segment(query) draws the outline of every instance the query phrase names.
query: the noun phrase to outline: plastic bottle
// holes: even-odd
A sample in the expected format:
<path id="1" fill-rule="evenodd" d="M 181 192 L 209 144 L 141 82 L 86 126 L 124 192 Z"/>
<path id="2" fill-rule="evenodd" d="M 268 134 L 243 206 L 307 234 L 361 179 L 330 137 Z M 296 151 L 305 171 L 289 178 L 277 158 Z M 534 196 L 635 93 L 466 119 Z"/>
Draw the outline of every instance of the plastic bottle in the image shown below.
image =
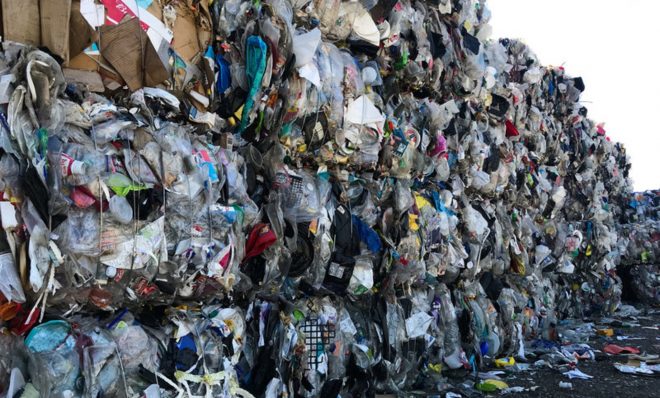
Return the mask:
<path id="1" fill-rule="evenodd" d="M 110 211 L 114 218 L 122 224 L 126 224 L 130 223 L 133 218 L 133 210 L 128 202 L 125 197 L 119 195 L 115 195 L 110 199 L 109 204 Z"/>
<path id="2" fill-rule="evenodd" d="M 87 164 L 81 161 L 76 160 L 69 155 L 65 153 L 61 153 L 60 159 L 60 163 L 61 171 L 62 176 L 83 175 L 87 173 Z"/>

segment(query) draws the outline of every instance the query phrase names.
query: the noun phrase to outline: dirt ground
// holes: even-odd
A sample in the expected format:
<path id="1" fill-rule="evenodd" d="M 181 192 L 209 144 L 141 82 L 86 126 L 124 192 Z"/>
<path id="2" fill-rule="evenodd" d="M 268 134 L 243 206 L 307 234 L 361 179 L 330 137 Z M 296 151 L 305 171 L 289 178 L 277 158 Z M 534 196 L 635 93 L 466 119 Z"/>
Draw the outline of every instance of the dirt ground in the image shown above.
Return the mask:
<path id="1" fill-rule="evenodd" d="M 660 354 L 660 311 L 646 309 L 636 320 L 628 318 L 627 323 L 639 323 L 639 326 L 627 327 L 612 327 L 616 335 L 612 338 L 596 336 L 587 343 L 594 349 L 601 351 L 596 353 L 596 360 L 588 360 L 580 361 L 577 368 L 583 372 L 594 377 L 587 380 L 574 379 L 570 380 L 558 370 L 546 368 L 513 374 L 503 379 L 511 386 L 520 386 L 528 388 L 538 386 L 537 390 L 518 393 L 505 394 L 506 397 L 603 397 L 660 397 L 660 376 L 654 376 L 632 375 L 620 373 L 614 366 L 614 362 L 627 363 L 627 355 L 612 356 L 601 352 L 604 346 L 609 342 L 622 346 L 631 346 L 639 349 L 642 354 Z M 568 389 L 558 387 L 561 381 L 572 383 L 572 388 Z M 632 339 L 620 341 L 615 339 L 617 335 L 627 336 Z M 591 320 L 598 326 L 599 320 Z"/>
<path id="2" fill-rule="evenodd" d="M 586 343 L 595 351 L 595 360 L 579 360 L 577 367 L 581 372 L 594 377 L 590 379 L 571 379 L 561 373 L 568 370 L 546 367 L 532 367 L 524 371 L 509 371 L 504 375 L 500 375 L 502 381 L 506 382 L 510 388 L 525 388 L 522 392 L 496 392 L 485 394 L 472 388 L 475 382 L 466 380 L 467 373 L 458 374 L 453 377 L 449 376 L 449 384 L 455 387 L 439 393 L 412 392 L 398 397 L 455 398 L 464 397 L 549 398 L 588 398 L 631 397 L 635 398 L 660 397 L 660 376 L 657 372 L 654 376 L 623 374 L 614 367 L 614 363 L 628 363 L 628 355 L 610 355 L 603 352 L 603 347 L 608 344 L 634 347 L 640 350 L 640 355 L 660 355 L 660 309 L 644 308 L 637 306 L 642 312 L 638 316 L 625 318 L 615 317 L 609 318 L 615 322 L 608 325 L 603 323 L 604 319 L 585 319 L 581 322 L 593 322 L 597 329 L 612 328 L 615 336 L 609 337 L 594 335 Z M 560 382 L 573 384 L 571 388 L 560 388 Z M 530 353 L 528 362 L 533 364 L 536 360 Z M 618 340 L 616 336 L 627 336 L 627 340 Z M 489 370 L 503 370 L 494 368 Z M 450 395 L 456 393 L 461 395 Z"/>

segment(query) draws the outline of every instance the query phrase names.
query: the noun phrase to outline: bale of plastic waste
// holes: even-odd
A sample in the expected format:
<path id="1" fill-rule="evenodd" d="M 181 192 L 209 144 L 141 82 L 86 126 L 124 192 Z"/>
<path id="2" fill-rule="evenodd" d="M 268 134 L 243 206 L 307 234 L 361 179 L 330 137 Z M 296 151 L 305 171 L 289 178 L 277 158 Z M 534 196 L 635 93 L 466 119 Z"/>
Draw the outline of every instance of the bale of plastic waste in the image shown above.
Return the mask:
<path id="1" fill-rule="evenodd" d="M 631 188 L 627 151 L 589 118 L 580 98 L 585 83 L 559 67 L 545 67 L 522 41 L 490 38 L 489 11 L 484 1 L 392 1 L 282 0 L 174 1 L 62 1 L 65 11 L 44 19 L 44 2 L 29 2 L 39 12 L 4 21 L 5 37 L 27 43 L 4 43 L 0 58 L 0 219 L 0 320 L 13 337 L 3 336 L 1 386 L 47 396 L 359 397 L 416 390 L 439 391 L 448 372 L 484 366 L 497 358 L 525 357 L 525 339 L 553 339 L 560 319 L 613 312 L 620 304 L 621 282 L 616 271 L 623 254 L 621 220 L 628 213 Z M 507 388 L 487 379 L 476 387 L 483 392 Z M 31 24 L 39 28 L 36 35 L 18 34 Z M 17 4 L 4 0 L 3 11 Z"/>

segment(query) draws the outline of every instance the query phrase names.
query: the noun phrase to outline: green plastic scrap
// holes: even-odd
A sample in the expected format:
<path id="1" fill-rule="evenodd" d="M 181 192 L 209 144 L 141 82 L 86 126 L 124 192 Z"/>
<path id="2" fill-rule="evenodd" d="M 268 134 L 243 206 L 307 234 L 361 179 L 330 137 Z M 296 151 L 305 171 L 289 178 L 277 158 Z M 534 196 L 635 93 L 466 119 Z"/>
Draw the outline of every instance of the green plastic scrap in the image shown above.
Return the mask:
<path id="1" fill-rule="evenodd" d="M 476 384 L 477 389 L 483 392 L 493 392 L 505 389 L 509 387 L 508 384 L 502 381 L 493 379 L 486 379 Z"/>
<path id="2" fill-rule="evenodd" d="M 107 185 L 118 195 L 124 197 L 131 191 L 139 191 L 147 188 L 146 185 L 134 183 L 133 181 L 124 175 L 115 173 L 110 176 L 107 181 Z"/>

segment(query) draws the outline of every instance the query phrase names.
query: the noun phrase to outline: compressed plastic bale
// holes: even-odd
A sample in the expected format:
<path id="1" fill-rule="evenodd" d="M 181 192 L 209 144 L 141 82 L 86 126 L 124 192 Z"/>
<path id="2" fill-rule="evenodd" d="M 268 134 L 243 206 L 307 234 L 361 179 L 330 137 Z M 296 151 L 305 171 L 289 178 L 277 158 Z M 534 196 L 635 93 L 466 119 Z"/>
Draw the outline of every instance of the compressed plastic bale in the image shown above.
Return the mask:
<path id="1" fill-rule="evenodd" d="M 642 228 L 637 221 L 657 217 L 657 203 L 638 195 L 632 207 L 625 148 L 605 138 L 604 129 L 590 121 L 578 98 L 585 84 L 559 68 L 544 67 L 523 42 L 505 39 L 489 41 L 488 7 L 445 1 L 433 7 L 420 3 L 271 1 L 263 4 L 233 1 L 211 5 L 214 40 L 204 64 L 183 66 L 172 59 L 177 74 L 168 89 L 189 81 L 182 93 L 149 87 L 130 93 L 119 90 L 110 98 L 55 84 L 40 104 L 33 101 L 29 82 L 21 74 L 9 108 L 11 142 L 1 159 L 2 223 L 14 248 L 26 243 L 29 255 L 25 308 L 8 325 L 15 333 L 29 332 L 28 311 L 36 325 L 43 307 L 48 314 L 81 313 L 86 324 L 111 330 L 120 355 L 113 355 L 111 347 L 89 348 L 81 366 L 86 385 L 73 388 L 73 396 L 128 389 L 138 394 L 156 383 L 194 394 L 235 395 L 243 387 L 255 395 L 352 396 L 375 392 L 407 393 L 413 389 L 436 390 L 444 368 L 462 368 L 473 355 L 479 368 L 494 354 L 524 356 L 524 338 L 552 338 L 556 320 L 614 311 L 622 292 L 615 268 L 620 262 L 649 264 L 659 257 L 652 223 Z M 115 367 L 119 357 L 132 372 L 140 361 L 152 374 L 123 379 Z M 26 163 L 34 164 L 26 186 L 15 187 Z M 39 57 L 51 67 L 36 67 L 33 83 L 58 68 Z M 635 274 L 647 290 L 652 289 L 651 272 Z M 24 71 L 27 59 L 15 59 L 8 47 L 7 60 Z M 215 123 L 196 123 L 195 113 L 211 115 Z M 161 10 L 167 24 L 175 17 L 167 6 Z M 309 33 L 296 36 L 292 26 L 305 26 Z M 56 173 L 46 173 L 46 163 L 60 165 Z M 40 122 L 48 128 L 32 135 Z M 24 374 L 34 380 L 40 369 Z M 80 336 L 93 336 L 86 325 Z"/>

